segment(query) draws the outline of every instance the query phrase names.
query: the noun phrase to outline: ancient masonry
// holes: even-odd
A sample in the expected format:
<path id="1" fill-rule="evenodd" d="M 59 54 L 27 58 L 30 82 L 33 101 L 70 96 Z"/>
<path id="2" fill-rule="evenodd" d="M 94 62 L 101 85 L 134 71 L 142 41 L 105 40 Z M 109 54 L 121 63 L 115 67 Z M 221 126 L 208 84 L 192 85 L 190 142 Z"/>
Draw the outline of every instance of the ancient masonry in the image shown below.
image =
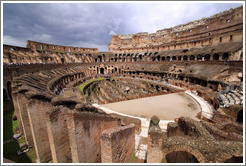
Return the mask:
<path id="1" fill-rule="evenodd" d="M 30 149 L 34 147 L 37 155 L 37 162 L 69 163 L 130 162 L 136 152 L 136 142 L 143 131 L 143 124 L 140 119 L 113 113 L 107 113 L 99 108 L 92 105 L 94 103 L 107 103 L 188 90 L 191 95 L 200 103 L 205 100 L 211 107 L 211 113 L 204 110 L 197 115 L 200 121 L 184 117 L 177 117 L 174 122 L 168 123 L 166 130 L 161 129 L 159 117 L 153 116 L 146 131 L 147 151 L 147 156 L 144 160 L 151 163 L 156 162 L 198 162 L 202 163 L 219 162 L 243 162 L 243 46 L 243 6 L 214 15 L 214 16 L 191 22 L 171 28 L 160 30 L 153 34 L 142 33 L 123 35 L 114 35 L 111 40 L 108 52 L 98 52 L 97 48 L 86 48 L 62 46 L 31 41 L 27 41 L 27 48 L 5 45 L 3 47 L 3 90 L 4 100 L 12 99 L 16 113 L 18 124 Z M 89 82 L 81 91 L 78 87 L 85 82 Z M 104 75 L 104 79 L 92 81 L 100 75 Z M 163 85 L 163 81 L 170 85 Z"/>

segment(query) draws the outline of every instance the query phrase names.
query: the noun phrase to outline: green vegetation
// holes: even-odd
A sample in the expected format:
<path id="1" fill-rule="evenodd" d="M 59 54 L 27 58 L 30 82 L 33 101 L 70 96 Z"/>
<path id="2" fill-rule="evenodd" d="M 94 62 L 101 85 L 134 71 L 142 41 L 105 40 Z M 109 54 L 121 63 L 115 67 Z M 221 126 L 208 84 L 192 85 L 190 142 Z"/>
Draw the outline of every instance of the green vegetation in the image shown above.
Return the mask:
<path id="1" fill-rule="evenodd" d="M 135 153 L 134 153 L 131 160 L 131 163 L 136 163 L 136 158 Z"/>
<path id="2" fill-rule="evenodd" d="M 17 126 L 17 121 L 13 121 L 13 118 L 15 114 L 14 111 L 13 103 L 9 101 L 3 103 L 3 141 L 5 141 L 11 139 Z"/>
<path id="3" fill-rule="evenodd" d="M 23 153 L 23 154 L 19 156 L 17 155 L 17 151 L 20 149 L 19 144 L 25 143 L 26 142 L 24 138 L 22 138 L 18 140 L 14 140 L 7 143 L 3 144 L 3 157 L 7 159 L 11 160 L 15 162 L 22 163 L 26 163 L 35 162 L 36 158 L 36 156 L 35 149 L 33 148 L 29 151 L 27 153 Z M 16 130 L 18 130 L 18 124 L 16 119 L 14 122 L 13 118 L 15 115 L 13 104 L 11 101 L 5 101 L 7 102 L 3 102 L 3 141 L 11 140 L 13 135 L 14 135 Z"/>
<path id="4" fill-rule="evenodd" d="M 84 93 L 84 89 L 90 84 L 95 81 L 97 81 L 105 79 L 106 78 L 101 77 L 99 78 L 98 78 L 91 80 L 88 81 L 79 86 L 79 89 L 82 90 L 80 91 Z"/>

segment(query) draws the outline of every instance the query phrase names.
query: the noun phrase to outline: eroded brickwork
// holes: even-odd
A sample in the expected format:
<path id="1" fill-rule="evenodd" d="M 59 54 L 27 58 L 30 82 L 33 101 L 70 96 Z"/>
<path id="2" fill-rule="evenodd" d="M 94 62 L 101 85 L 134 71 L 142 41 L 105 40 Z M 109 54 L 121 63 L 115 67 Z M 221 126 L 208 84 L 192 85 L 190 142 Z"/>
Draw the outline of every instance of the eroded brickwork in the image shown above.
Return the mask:
<path id="1" fill-rule="evenodd" d="M 102 162 L 105 163 L 130 163 L 133 156 L 135 147 L 135 129 L 134 124 L 130 124 L 130 125 L 122 127 L 109 128 L 109 129 L 103 131 L 102 135 L 101 136 L 101 154 Z"/>

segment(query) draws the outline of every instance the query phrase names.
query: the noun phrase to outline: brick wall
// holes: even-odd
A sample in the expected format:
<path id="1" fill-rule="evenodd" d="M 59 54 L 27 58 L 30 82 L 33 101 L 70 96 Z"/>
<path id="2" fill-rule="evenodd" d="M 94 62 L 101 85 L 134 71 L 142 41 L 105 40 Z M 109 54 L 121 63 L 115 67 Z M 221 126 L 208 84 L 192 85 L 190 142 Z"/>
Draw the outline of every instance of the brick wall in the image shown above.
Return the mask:
<path id="1" fill-rule="evenodd" d="M 101 136 L 101 153 L 102 163 L 127 163 L 131 162 L 132 157 L 134 153 L 135 145 L 135 128 L 134 124 L 132 124 L 122 127 L 116 127 L 108 129 L 104 131 L 103 132 Z"/>
<path id="2" fill-rule="evenodd" d="M 109 115 L 89 112 L 72 112 L 68 114 L 67 121 L 68 130 L 69 138 L 71 149 L 72 159 L 73 163 L 100 163 L 101 161 L 100 134 L 101 136 L 102 131 L 108 128 L 115 127 L 120 125 L 120 121 L 117 119 L 110 117 Z"/>
<path id="3" fill-rule="evenodd" d="M 54 110 L 50 110 L 47 114 L 46 116 L 47 118 L 47 127 L 50 145 L 51 149 L 52 159 L 54 163 L 70 163 L 72 162 L 70 146 L 68 131 L 66 122 L 67 120 L 67 116 L 66 111 L 68 111 L 69 110 L 65 108 L 60 106 L 60 107 Z"/>

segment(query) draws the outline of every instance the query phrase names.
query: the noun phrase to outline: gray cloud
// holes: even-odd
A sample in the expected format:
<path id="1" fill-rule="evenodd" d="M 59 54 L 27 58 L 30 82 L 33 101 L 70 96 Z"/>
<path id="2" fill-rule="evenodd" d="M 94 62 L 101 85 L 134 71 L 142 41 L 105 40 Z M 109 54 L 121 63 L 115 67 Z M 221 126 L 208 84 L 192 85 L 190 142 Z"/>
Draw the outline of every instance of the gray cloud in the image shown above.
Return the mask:
<path id="1" fill-rule="evenodd" d="M 171 3 L 104 3 L 98 4 L 94 3 L 90 4 L 82 3 L 45 3 L 41 4 L 37 3 L 15 3 L 4 3 L 3 8 L 3 34 L 4 44 L 7 44 L 21 46 L 26 46 L 26 40 L 31 40 L 53 44 L 89 47 L 97 47 L 101 51 L 106 51 L 112 35 L 114 34 L 121 34 L 143 32 L 147 32 L 152 33 L 159 29 L 168 28 L 176 25 L 181 24 L 204 17 L 208 17 L 218 12 L 242 5 L 237 3 L 192 3 L 175 2 Z"/>

